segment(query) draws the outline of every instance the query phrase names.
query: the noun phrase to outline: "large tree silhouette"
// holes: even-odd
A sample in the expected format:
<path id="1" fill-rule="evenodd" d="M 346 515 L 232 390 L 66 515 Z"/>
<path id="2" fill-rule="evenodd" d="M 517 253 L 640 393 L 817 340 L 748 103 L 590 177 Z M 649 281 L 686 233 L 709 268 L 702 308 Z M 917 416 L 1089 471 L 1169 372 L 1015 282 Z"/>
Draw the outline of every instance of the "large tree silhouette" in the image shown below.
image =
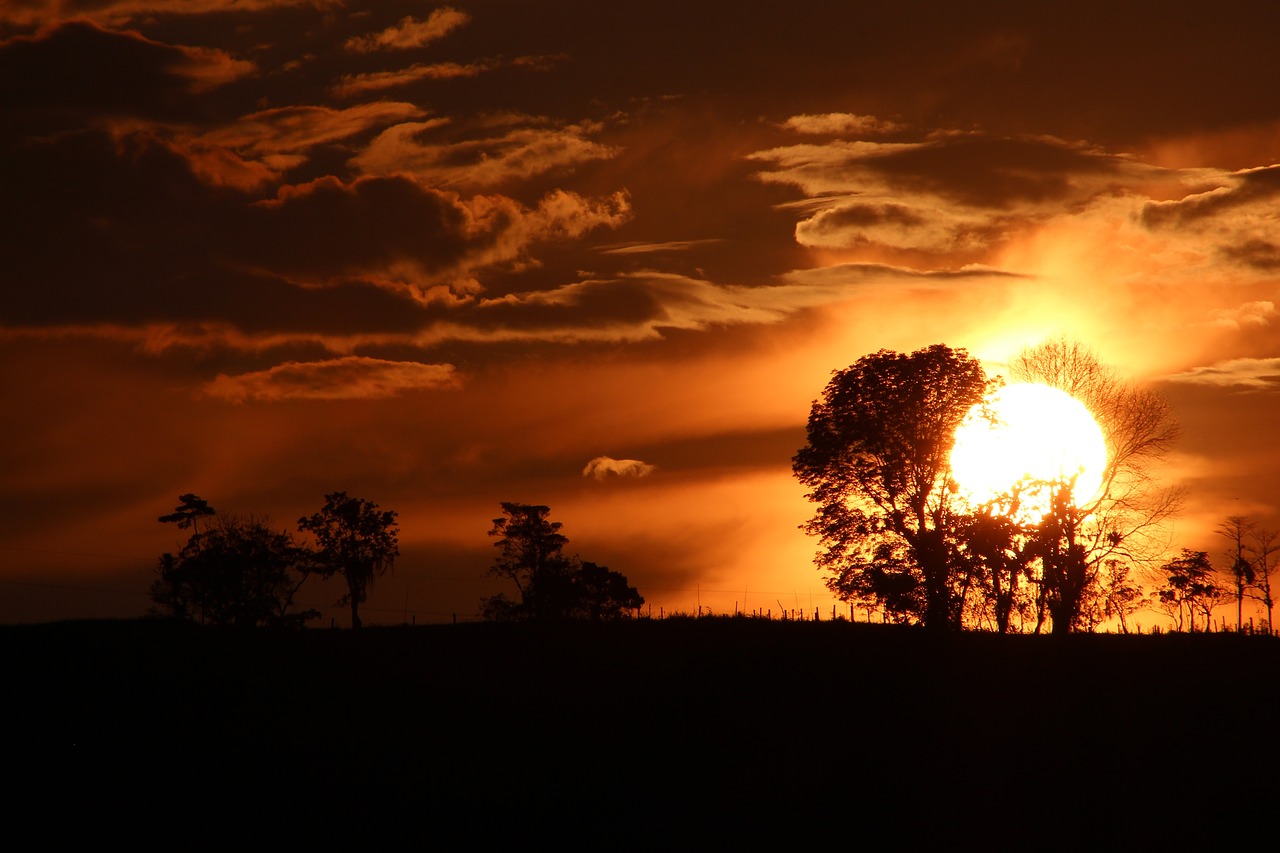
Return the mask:
<path id="1" fill-rule="evenodd" d="M 569 540 L 560 531 L 563 524 L 549 520 L 550 510 L 548 506 L 502 502 L 503 517 L 495 518 L 490 533 L 499 552 L 488 574 L 509 579 L 515 584 L 521 600 L 515 601 L 500 593 L 482 601 L 482 611 L 486 618 L 504 620 L 617 619 L 643 606 L 644 599 L 622 574 L 562 553 Z"/>
<path id="2" fill-rule="evenodd" d="M 299 528 L 315 535 L 317 545 L 317 572 L 323 576 L 342 575 L 349 590 L 339 601 L 339 605 L 350 605 L 352 628 L 360 628 L 359 604 L 366 602 L 368 588 L 376 578 L 389 570 L 398 554 L 397 512 L 380 510 L 375 503 L 348 495 L 341 491 L 326 495 L 324 507 L 313 515 L 299 519 Z"/>
<path id="3" fill-rule="evenodd" d="M 832 574 L 827 585 L 845 600 L 869 599 L 886 608 L 892 606 L 934 628 L 960 628 L 966 575 L 957 514 L 953 511 L 949 456 L 958 424 L 991 387 L 978 361 L 962 351 L 938 344 L 908 355 L 885 350 L 863 357 L 848 368 L 836 372 L 810 411 L 807 444 L 793 458 L 794 475 L 810 490 L 806 496 L 819 506 L 815 516 L 803 527 L 824 546 L 814 561 Z"/>

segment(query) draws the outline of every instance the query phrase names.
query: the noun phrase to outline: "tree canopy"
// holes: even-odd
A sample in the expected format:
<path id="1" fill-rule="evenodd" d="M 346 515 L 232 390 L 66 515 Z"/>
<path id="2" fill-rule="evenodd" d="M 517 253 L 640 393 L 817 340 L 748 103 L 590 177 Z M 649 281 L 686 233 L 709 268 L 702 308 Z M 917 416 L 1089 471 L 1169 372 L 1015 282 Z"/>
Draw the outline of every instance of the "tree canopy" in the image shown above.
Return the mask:
<path id="1" fill-rule="evenodd" d="M 494 545 L 499 551 L 488 574 L 508 579 L 515 584 L 520 601 L 513 601 L 501 593 L 482 601 L 482 611 L 486 618 L 506 620 L 523 619 L 539 620 L 584 619 L 600 620 L 621 618 L 639 609 L 645 600 L 622 574 L 596 564 L 565 555 L 563 551 L 569 540 L 560 532 L 563 524 L 549 520 L 550 510 L 548 506 L 502 502 L 503 516 L 494 519 L 489 535 L 496 538 Z"/>
<path id="2" fill-rule="evenodd" d="M 981 402 L 991 385 L 978 361 L 963 351 L 938 344 L 908 355 L 885 350 L 863 357 L 848 368 L 834 372 L 820 399 L 813 402 L 807 428 L 808 442 L 793 458 L 793 471 L 819 509 L 804 529 L 820 538 L 823 549 L 815 561 L 833 574 L 827 584 L 846 600 L 875 600 L 937 628 L 959 628 L 964 595 L 962 565 L 952 502 L 949 456 L 957 427 L 972 407 Z"/>
<path id="3" fill-rule="evenodd" d="M 212 508 L 191 517 L 185 526 L 192 527 L 196 517 L 212 517 L 203 532 L 194 532 L 178 554 L 163 554 L 150 590 L 155 612 L 221 627 L 298 626 L 319 615 L 316 611 L 293 612 L 294 597 L 310 572 L 310 552 L 296 543 L 289 532 L 273 529 L 265 519 L 215 515 Z M 207 508 L 207 504 L 196 499 L 187 503 Z"/>
<path id="4" fill-rule="evenodd" d="M 352 628 L 360 628 L 359 605 L 365 602 L 369 586 L 381 575 L 390 569 L 398 553 L 397 512 L 378 509 L 378 504 L 339 491 L 325 496 L 325 503 L 321 510 L 298 521 L 299 528 L 314 535 L 317 545 L 316 572 L 327 578 L 339 573 L 345 580 L 349 590 L 338 602 L 339 606 L 350 605 Z"/>

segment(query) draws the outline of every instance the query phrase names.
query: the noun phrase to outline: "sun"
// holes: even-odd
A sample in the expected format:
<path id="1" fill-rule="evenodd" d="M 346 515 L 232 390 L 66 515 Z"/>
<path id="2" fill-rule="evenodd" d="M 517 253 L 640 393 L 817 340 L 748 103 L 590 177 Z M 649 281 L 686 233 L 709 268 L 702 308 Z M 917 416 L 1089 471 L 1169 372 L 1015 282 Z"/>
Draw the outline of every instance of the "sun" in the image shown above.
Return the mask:
<path id="1" fill-rule="evenodd" d="M 979 505 L 1002 500 L 1016 489 L 1020 496 L 1018 516 L 1036 518 L 1047 512 L 1054 484 L 1072 483 L 1072 498 L 1075 506 L 1085 506 L 1100 490 L 1107 461 L 1106 443 L 1101 429 L 1087 407 L 1064 391 L 1045 385 L 1021 383 L 1004 386 L 984 403 L 973 407 L 956 431 L 951 458 L 952 473 L 962 496 L 971 504 Z"/>

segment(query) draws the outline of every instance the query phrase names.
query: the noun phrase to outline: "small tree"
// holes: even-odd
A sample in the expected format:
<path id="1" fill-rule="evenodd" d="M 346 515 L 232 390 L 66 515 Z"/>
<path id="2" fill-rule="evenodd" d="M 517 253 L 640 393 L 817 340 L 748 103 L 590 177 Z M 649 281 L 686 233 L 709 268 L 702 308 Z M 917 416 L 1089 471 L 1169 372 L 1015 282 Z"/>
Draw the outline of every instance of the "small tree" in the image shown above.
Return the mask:
<path id="1" fill-rule="evenodd" d="M 380 510 L 377 504 L 350 496 L 340 491 L 325 496 L 325 505 L 319 512 L 298 520 L 299 528 L 314 535 L 318 546 L 316 571 L 323 576 L 343 575 L 349 591 L 338 602 L 339 606 L 350 605 L 352 628 L 361 628 L 358 606 L 366 601 L 368 588 L 375 579 L 390 569 L 398 553 L 397 512 Z"/>
<path id="2" fill-rule="evenodd" d="M 484 618 L 500 620 L 609 619 L 619 618 L 643 605 L 644 599 L 623 575 L 593 563 L 566 556 L 562 551 L 569 541 L 560 531 L 562 523 L 549 521 L 549 506 L 502 502 L 503 517 L 495 518 L 489 535 L 498 538 L 494 545 L 500 550 L 488 574 L 509 579 L 515 584 L 520 597 L 518 603 L 501 593 L 481 601 Z"/>
<path id="3" fill-rule="evenodd" d="M 1206 552 L 1183 549 L 1181 556 L 1164 564 L 1160 570 L 1164 576 L 1164 583 L 1156 592 L 1158 604 L 1174 619 L 1177 630 L 1182 630 L 1185 624 L 1188 630 L 1194 632 L 1197 612 L 1205 616 L 1205 631 L 1209 630 L 1212 608 L 1222 601 L 1222 591 L 1213 581 L 1214 569 Z"/>
<path id="4" fill-rule="evenodd" d="M 286 532 L 274 530 L 265 519 L 217 516 L 202 533 L 194 532 L 178 555 L 163 554 L 151 590 L 155 613 L 199 621 L 204 624 L 222 627 L 299 626 L 320 614 L 315 611 L 291 612 L 295 596 L 308 575 L 311 555 Z M 186 525 L 195 530 L 195 517 Z M 211 515 L 203 511 L 199 517 Z"/>
<path id="5" fill-rule="evenodd" d="M 199 535 L 198 520 L 215 515 L 216 511 L 204 500 L 192 493 L 188 493 L 178 496 L 179 504 L 173 512 L 159 517 L 158 521 L 162 523 L 175 523 L 180 530 L 191 528 L 193 537 Z"/>
<path id="6" fill-rule="evenodd" d="M 1250 555 L 1251 549 L 1247 543 L 1248 538 L 1256 532 L 1256 526 L 1253 521 L 1243 516 L 1231 516 L 1217 528 L 1217 533 L 1229 541 L 1230 546 L 1226 556 L 1231 565 L 1231 576 L 1234 584 L 1237 618 L 1236 629 L 1238 633 L 1242 629 L 1243 615 L 1243 601 L 1248 591 L 1255 583 L 1254 563 Z"/>
<path id="7" fill-rule="evenodd" d="M 1279 535 L 1274 531 L 1259 528 L 1254 534 L 1255 568 L 1255 597 L 1267 610 L 1267 633 L 1272 634 L 1276 633 L 1273 620 L 1274 601 L 1272 587 L 1272 577 L 1280 563 L 1280 544 L 1277 540 Z"/>

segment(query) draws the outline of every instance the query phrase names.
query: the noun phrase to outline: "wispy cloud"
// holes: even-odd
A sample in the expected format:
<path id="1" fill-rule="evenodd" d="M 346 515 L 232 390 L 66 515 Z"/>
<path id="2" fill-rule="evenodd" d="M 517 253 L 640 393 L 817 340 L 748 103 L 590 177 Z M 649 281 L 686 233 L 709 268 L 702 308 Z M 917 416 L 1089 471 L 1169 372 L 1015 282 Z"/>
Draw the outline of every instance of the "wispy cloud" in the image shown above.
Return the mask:
<path id="1" fill-rule="evenodd" d="M 407 15 L 396 24 L 379 32 L 348 39 L 344 46 L 347 51 L 363 53 L 385 50 L 403 50 L 421 47 L 442 38 L 453 30 L 469 22 L 470 15 L 451 7 L 446 6 L 435 9 L 424 21 Z"/>
<path id="2" fill-rule="evenodd" d="M 1280 358 L 1238 358 L 1219 362 L 1164 377 L 1167 381 L 1181 383 L 1240 389 L 1248 391 L 1280 391 Z"/>
<path id="3" fill-rule="evenodd" d="M 428 122 L 405 122 L 384 130 L 350 162 L 364 174 L 377 175 L 408 172 L 427 184 L 438 186 L 488 187 L 572 167 L 585 162 L 613 157 L 618 151 L 589 138 L 600 129 L 591 124 L 572 124 L 564 126 L 538 126 L 546 121 L 529 118 L 530 126 L 510 128 L 497 135 L 486 135 L 459 141 L 431 142 L 430 135 L 439 125 Z"/>
<path id="4" fill-rule="evenodd" d="M 397 361 L 353 356 L 316 362 L 288 362 L 260 371 L 232 375 L 220 374 L 203 388 L 205 395 L 237 403 L 256 402 L 278 402 L 288 400 L 340 400 L 381 398 L 393 396 L 409 390 L 437 390 L 457 387 L 459 383 L 453 365 Z"/>

